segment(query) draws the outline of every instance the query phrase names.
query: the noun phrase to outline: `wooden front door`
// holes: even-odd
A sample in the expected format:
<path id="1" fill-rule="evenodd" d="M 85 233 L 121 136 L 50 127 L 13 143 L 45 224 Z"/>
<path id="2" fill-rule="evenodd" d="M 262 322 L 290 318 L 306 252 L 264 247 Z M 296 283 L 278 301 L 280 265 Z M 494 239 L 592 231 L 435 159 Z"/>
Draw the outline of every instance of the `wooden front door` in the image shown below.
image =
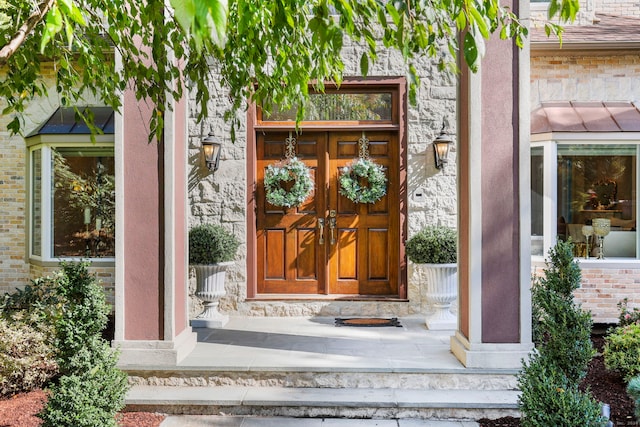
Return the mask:
<path id="1" fill-rule="evenodd" d="M 400 276 L 400 223 L 399 148 L 395 132 L 366 132 L 370 158 L 385 167 L 388 180 L 387 195 L 374 204 L 356 204 L 339 194 L 338 180 L 340 169 L 358 157 L 361 132 L 304 132 L 296 136 L 296 155 L 311 168 L 316 188 L 302 206 L 288 209 L 274 206 L 266 202 L 263 182 L 264 172 L 267 166 L 285 158 L 285 133 L 267 133 L 257 135 L 256 207 L 257 255 L 257 294 L 283 294 L 381 296 L 398 296 Z"/>

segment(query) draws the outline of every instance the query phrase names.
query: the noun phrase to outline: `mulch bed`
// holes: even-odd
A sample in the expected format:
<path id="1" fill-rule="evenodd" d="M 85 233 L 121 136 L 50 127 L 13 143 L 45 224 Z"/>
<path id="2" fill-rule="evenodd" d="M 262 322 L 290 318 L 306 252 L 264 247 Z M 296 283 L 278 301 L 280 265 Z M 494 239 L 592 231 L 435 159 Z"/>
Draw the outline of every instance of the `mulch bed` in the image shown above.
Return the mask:
<path id="1" fill-rule="evenodd" d="M 609 404 L 611 408 L 611 419 L 616 427 L 640 426 L 639 422 L 635 421 L 634 412 L 635 408 L 633 400 L 626 394 L 626 385 L 622 376 L 605 368 L 603 356 L 599 354 L 590 362 L 587 376 L 583 382 L 583 387 L 588 387 L 596 400 Z M 42 408 L 46 399 L 46 393 L 41 390 L 37 390 L 32 392 L 19 394 L 8 399 L 0 399 L 0 427 L 39 427 L 42 421 L 35 416 Z M 164 414 L 141 412 L 124 412 L 118 415 L 119 420 L 118 427 L 158 427 L 165 418 Z M 520 420 L 511 416 L 494 420 L 482 419 L 478 421 L 481 427 L 520 427 Z M 602 335 L 594 335 L 592 339 L 598 352 L 602 350 L 604 339 Z"/>
<path id="2" fill-rule="evenodd" d="M 7 399 L 0 399 L 0 427 L 39 427 L 42 422 L 36 415 L 43 408 L 47 398 L 46 392 L 42 390 L 35 390 L 30 392 L 18 394 Z M 144 412 L 123 412 L 118 414 L 118 427 L 158 427 L 167 416 L 163 414 Z"/>
<path id="3" fill-rule="evenodd" d="M 604 344 L 604 335 L 600 334 L 591 335 L 593 344 L 598 353 L 589 364 L 587 375 L 580 388 L 584 389 L 588 388 L 596 400 L 610 405 L 611 411 L 611 420 L 616 427 L 629 426 L 640 426 L 640 423 L 636 421 L 634 416 L 635 406 L 634 402 L 628 395 L 626 391 L 626 384 L 622 376 L 615 372 L 606 369 L 604 363 L 604 358 L 601 354 Z M 482 419 L 478 421 L 481 427 L 520 427 L 520 420 L 512 417 L 506 417 L 494 420 Z"/>

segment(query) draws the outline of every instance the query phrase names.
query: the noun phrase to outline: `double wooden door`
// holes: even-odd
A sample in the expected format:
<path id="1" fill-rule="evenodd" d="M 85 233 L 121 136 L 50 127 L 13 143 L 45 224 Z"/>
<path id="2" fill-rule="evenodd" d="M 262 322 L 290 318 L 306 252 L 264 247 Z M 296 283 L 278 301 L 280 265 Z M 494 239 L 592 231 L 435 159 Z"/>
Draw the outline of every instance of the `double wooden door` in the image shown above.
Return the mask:
<path id="1" fill-rule="evenodd" d="M 316 185 L 310 197 L 299 207 L 290 209 L 274 206 L 266 202 L 263 180 L 266 167 L 285 158 L 285 133 L 265 133 L 257 136 L 256 206 L 257 254 L 257 289 L 259 294 L 316 294 L 375 296 L 397 296 L 399 291 L 400 218 L 399 199 L 399 152 L 397 135 L 392 132 L 306 132 L 296 135 L 295 153 L 311 170 Z M 338 177 L 341 169 L 359 156 L 359 140 L 364 136 L 368 138 L 369 157 L 386 168 L 387 184 L 387 195 L 374 204 L 358 204 L 339 194 Z"/>

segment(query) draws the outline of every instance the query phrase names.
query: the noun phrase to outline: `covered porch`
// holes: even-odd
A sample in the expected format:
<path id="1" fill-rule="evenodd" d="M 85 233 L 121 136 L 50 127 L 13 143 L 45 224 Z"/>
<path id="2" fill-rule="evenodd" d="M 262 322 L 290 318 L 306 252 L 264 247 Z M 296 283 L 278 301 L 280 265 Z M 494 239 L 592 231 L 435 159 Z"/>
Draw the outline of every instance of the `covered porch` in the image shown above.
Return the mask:
<path id="1" fill-rule="evenodd" d="M 421 317 L 399 318 L 400 326 L 369 327 L 337 326 L 333 317 L 232 317 L 225 329 L 195 329 L 199 339 L 193 351 L 175 366 L 150 366 L 144 363 L 122 364 L 134 386 L 126 399 L 129 410 L 148 410 L 179 414 L 220 414 L 267 416 L 365 418 L 411 418 L 473 420 L 517 414 L 516 369 L 483 369 L 465 368 L 449 350 L 453 331 L 428 331 Z"/>

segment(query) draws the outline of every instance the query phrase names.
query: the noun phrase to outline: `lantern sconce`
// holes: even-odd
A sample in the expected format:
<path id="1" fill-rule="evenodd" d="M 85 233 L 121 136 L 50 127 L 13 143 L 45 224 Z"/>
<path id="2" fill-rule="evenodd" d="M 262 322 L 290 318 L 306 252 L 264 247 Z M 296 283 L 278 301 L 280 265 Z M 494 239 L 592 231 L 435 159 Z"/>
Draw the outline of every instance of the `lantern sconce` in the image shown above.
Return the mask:
<path id="1" fill-rule="evenodd" d="M 201 146 L 205 161 L 208 170 L 214 172 L 218 170 L 220 158 L 221 146 L 222 144 L 217 140 L 211 131 L 201 142 Z"/>
<path id="2" fill-rule="evenodd" d="M 448 162 L 448 157 L 450 146 L 452 139 L 446 135 L 445 130 L 445 124 L 443 120 L 442 130 L 439 135 L 433 142 L 435 163 L 435 167 L 438 169 L 442 169 L 444 166 L 444 164 Z"/>

